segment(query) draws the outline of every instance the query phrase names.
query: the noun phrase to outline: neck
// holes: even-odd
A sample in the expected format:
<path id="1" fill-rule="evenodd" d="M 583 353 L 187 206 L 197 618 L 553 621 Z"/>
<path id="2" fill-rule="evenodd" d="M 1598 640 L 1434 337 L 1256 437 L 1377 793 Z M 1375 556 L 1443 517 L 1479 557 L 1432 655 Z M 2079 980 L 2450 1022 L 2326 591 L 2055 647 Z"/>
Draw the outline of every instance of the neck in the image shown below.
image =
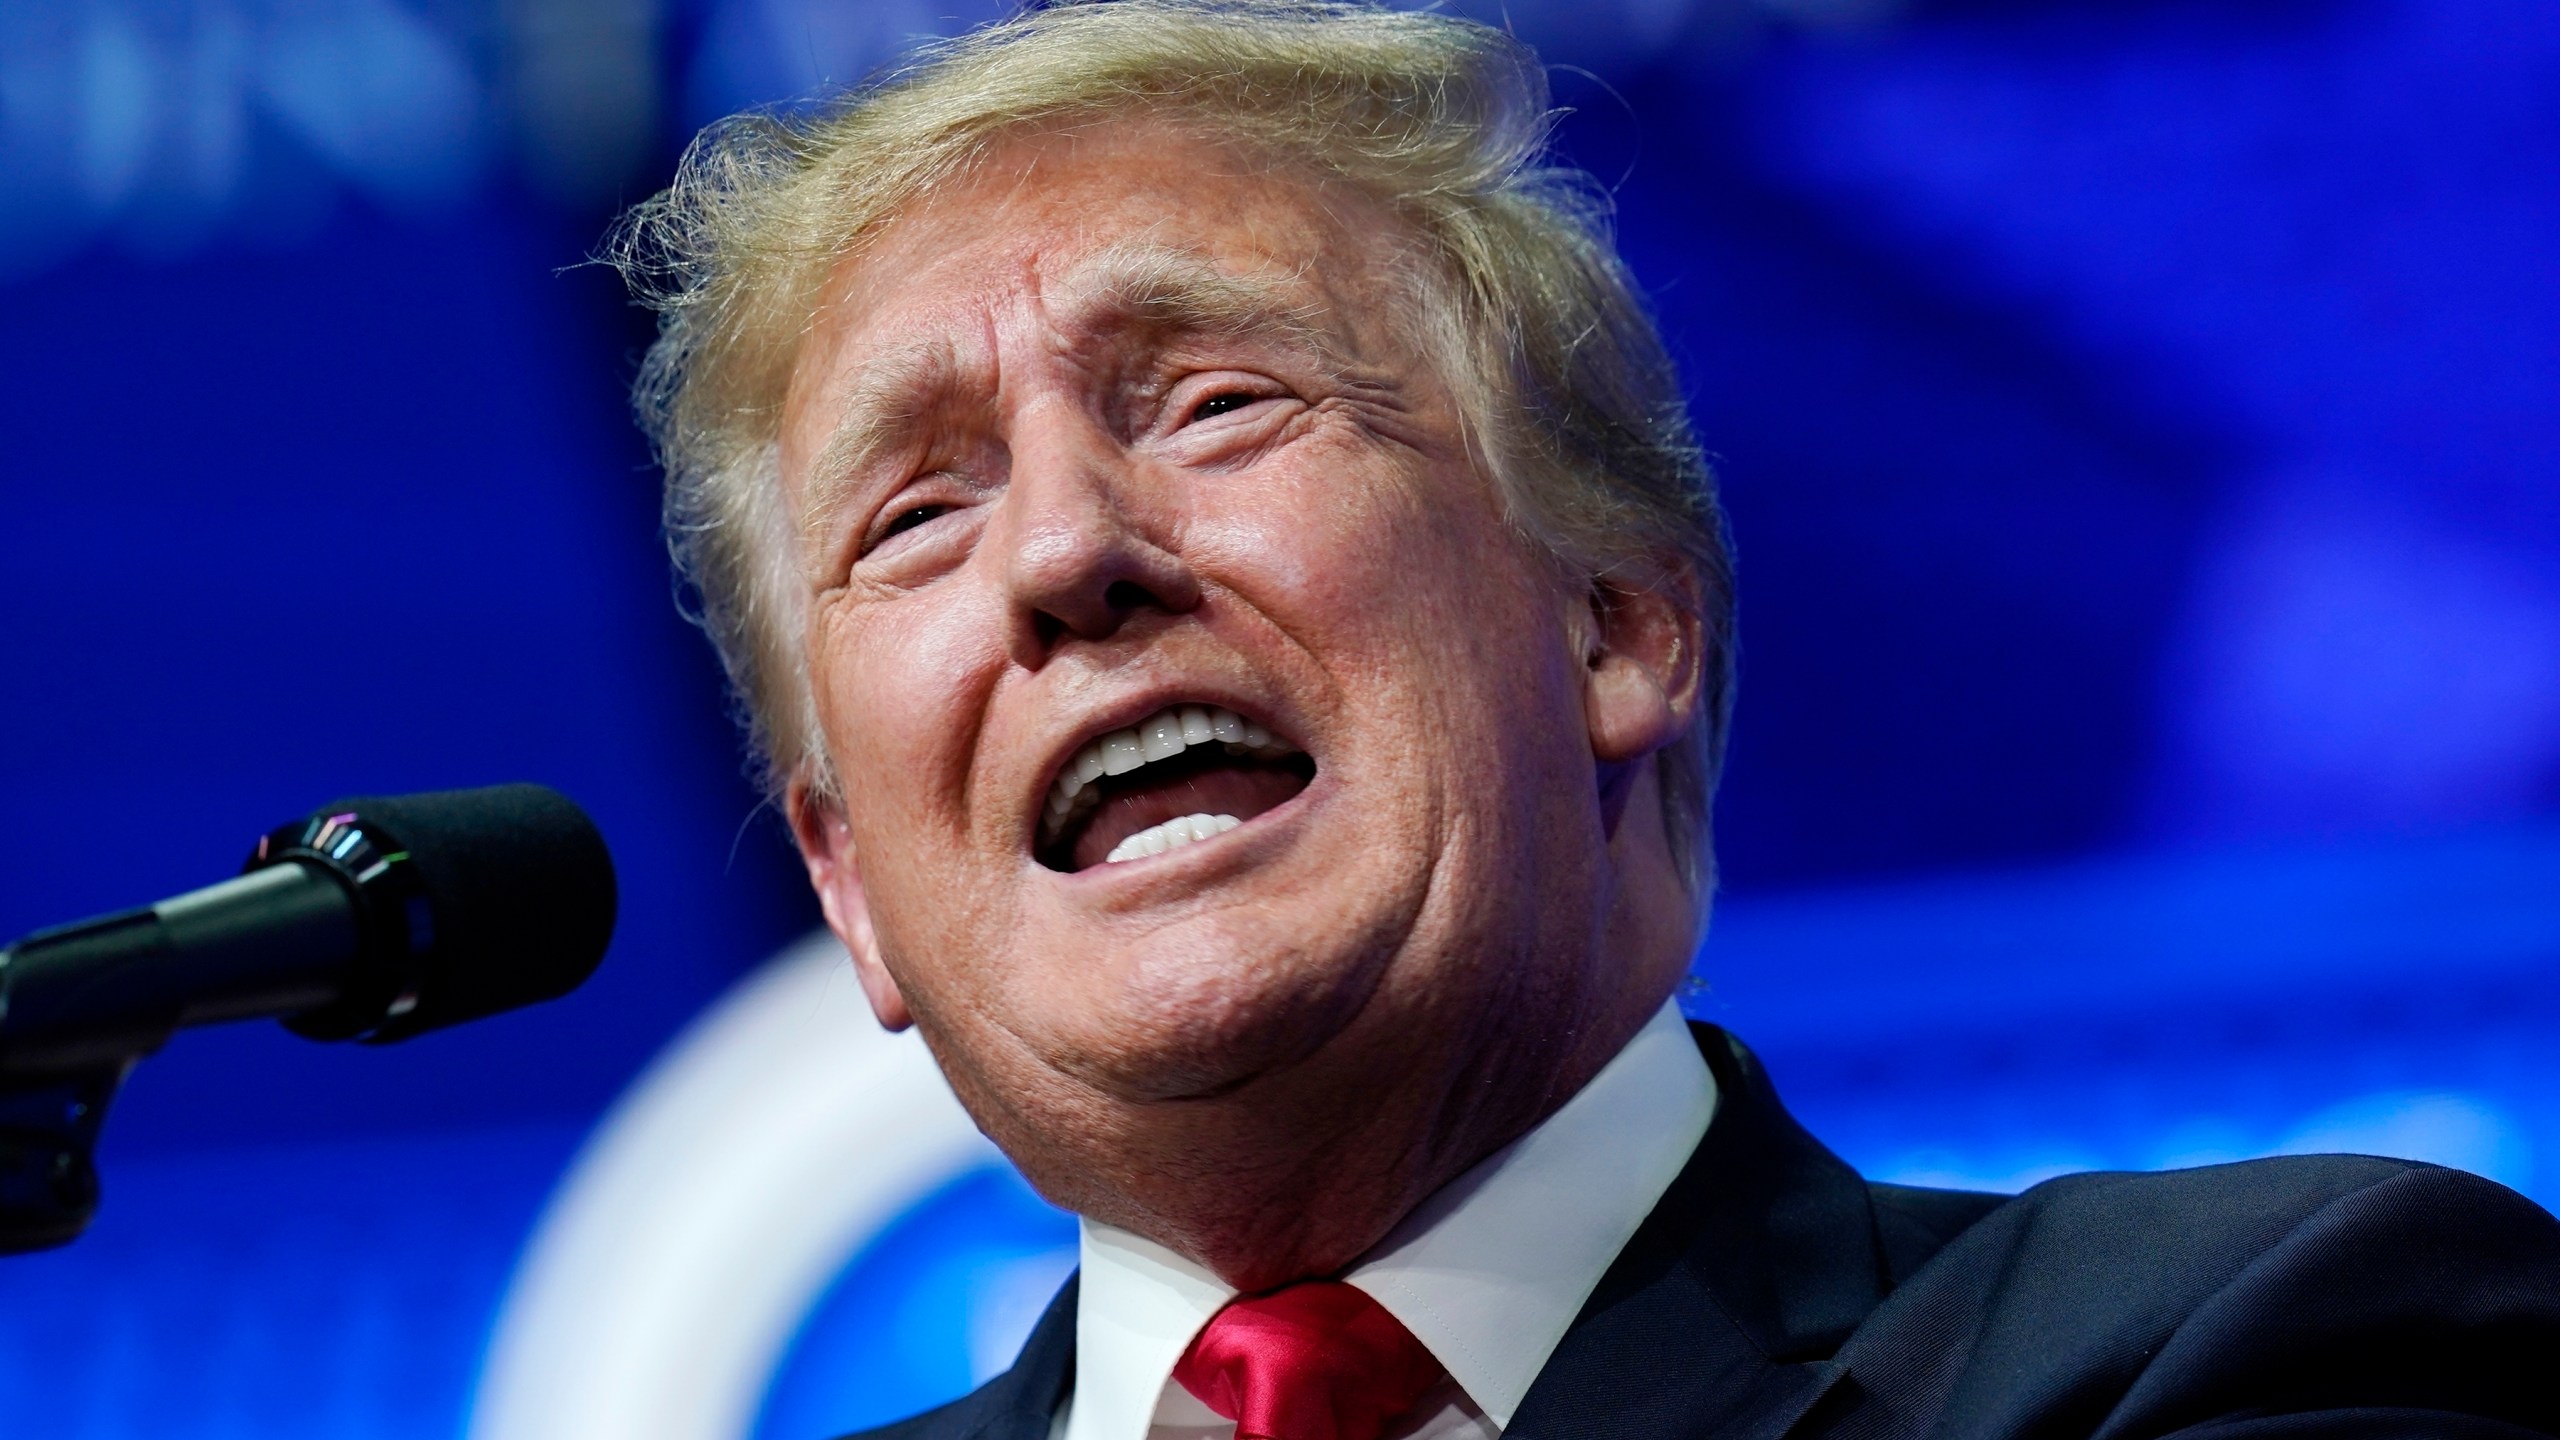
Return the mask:
<path id="1" fill-rule="evenodd" d="M 1551 1116 L 1616 1055 L 1668 997 L 1672 980 L 1624 989 L 1584 1007 L 1524 1006 L 1507 1013 L 1543 1017 L 1547 1024 L 1445 1024 L 1423 1045 L 1407 1024 L 1390 1033 L 1344 1036 L 1340 1061 L 1252 1084 L 1228 1097 L 1167 1104 L 1147 1149 L 1165 1158 L 1140 1179 L 1076 1209 L 1189 1256 L 1246 1294 L 1344 1272 L 1427 1197 Z"/>

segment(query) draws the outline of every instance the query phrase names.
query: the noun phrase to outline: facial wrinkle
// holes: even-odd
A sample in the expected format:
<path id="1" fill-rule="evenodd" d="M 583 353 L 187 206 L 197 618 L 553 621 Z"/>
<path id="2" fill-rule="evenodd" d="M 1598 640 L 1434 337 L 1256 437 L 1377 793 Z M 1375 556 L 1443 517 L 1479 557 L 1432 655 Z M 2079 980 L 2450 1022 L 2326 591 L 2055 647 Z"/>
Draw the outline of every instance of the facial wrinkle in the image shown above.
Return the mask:
<path id="1" fill-rule="evenodd" d="M 867 360 L 845 399 L 836 425 L 809 472 L 801 507 L 800 528 L 804 536 L 816 539 L 866 485 L 875 481 L 877 468 L 915 439 L 918 422 L 949 401 L 962 385 L 960 360 L 948 342 L 937 338 L 884 351 Z"/>
<path id="2" fill-rule="evenodd" d="M 1134 239 L 1105 247 L 1082 259 L 1062 284 L 1073 334 L 1136 328 L 1158 336 L 1197 335 L 1242 338 L 1266 337 L 1322 359 L 1330 370 L 1349 362 L 1340 341 L 1324 326 L 1328 308 L 1289 275 L 1236 272 L 1199 251 Z"/>

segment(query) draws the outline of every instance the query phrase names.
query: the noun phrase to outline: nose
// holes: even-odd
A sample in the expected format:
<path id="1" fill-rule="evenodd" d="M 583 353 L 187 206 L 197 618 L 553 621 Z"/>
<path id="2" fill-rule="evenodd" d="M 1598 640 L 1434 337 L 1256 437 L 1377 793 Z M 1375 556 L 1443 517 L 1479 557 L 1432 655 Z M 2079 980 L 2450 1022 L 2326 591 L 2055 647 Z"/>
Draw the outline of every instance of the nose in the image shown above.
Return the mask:
<path id="1" fill-rule="evenodd" d="M 1102 426 L 1060 404 L 1017 419 L 1010 435 L 1010 468 L 1004 505 L 1005 581 L 1029 660 L 1035 664 L 1067 639 L 1105 640 L 1142 613 L 1186 614 L 1200 602 L 1200 586 L 1186 563 L 1164 543 L 1160 511 L 1153 524 L 1132 508 L 1151 498 L 1138 494 L 1131 457 Z"/>

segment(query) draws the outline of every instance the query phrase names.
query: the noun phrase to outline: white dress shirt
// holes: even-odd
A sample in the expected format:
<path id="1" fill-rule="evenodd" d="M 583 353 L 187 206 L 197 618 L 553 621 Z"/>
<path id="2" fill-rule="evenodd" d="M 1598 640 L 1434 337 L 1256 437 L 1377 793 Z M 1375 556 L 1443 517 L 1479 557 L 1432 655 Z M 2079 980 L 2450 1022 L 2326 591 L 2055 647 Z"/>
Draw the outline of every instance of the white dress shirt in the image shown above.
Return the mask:
<path id="1" fill-rule="evenodd" d="M 1342 1278 L 1376 1299 L 1433 1353 L 1450 1374 L 1402 1431 L 1403 1440 L 1491 1440 L 1499 1435 L 1602 1275 L 1685 1164 L 1713 1117 L 1716 1085 L 1674 1004 L 1669 1003 L 1576 1095 L 1539 1126 L 1472 1168 L 1424 1202 Z M 1191 1260 L 1133 1234 L 1088 1221 L 1081 1224 L 1075 1385 L 1050 1429 L 1054 1440 L 1231 1440 L 1233 1427 L 1169 1377 L 1195 1335 L 1237 1292 Z"/>

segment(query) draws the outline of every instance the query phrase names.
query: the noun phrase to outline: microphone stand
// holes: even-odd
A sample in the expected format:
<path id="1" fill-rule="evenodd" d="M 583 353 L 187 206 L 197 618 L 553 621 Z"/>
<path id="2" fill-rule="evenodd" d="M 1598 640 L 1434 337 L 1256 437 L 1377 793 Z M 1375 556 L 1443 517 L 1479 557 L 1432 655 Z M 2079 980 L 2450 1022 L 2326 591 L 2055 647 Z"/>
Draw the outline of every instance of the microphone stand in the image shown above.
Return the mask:
<path id="1" fill-rule="evenodd" d="M 367 823 L 352 813 L 311 817 L 279 827 L 261 839 L 237 878 L 160 904 L 37 931 L 0 950 L 0 1256 L 55 1247 L 79 1238 L 97 1211 L 101 1188 L 93 1154 L 109 1107 L 130 1072 L 184 1024 L 282 1013 L 287 1029 L 316 1040 L 352 1039 L 405 1012 L 410 982 L 401 967 L 380 965 L 335 996 L 322 968 L 233 989 L 210 1002 L 198 990 L 204 977 L 172 963 L 183 939 L 198 942 L 223 924 L 224 901 L 251 894 L 289 899 L 326 924 L 337 911 L 357 917 L 339 923 L 373 932 L 374 952 L 407 957 L 425 913 L 405 852 L 389 849 Z M 275 950 L 246 935 L 232 950 L 243 962 Z M 355 948 L 353 929 L 320 945 L 320 952 Z"/>
<path id="2" fill-rule="evenodd" d="M 85 1231 L 98 1206 L 101 1190 L 93 1155 L 109 1106 L 135 1065 L 166 1042 L 181 1017 L 176 1004 L 131 1005 L 138 982 L 154 979 L 148 950 L 121 972 L 90 979 L 80 966 L 103 950 L 132 949 L 136 933 L 147 935 L 162 922 L 157 908 L 143 908 L 36 932 L 0 950 L 0 1255 L 66 1245 Z M 108 1023 L 10 1035 L 11 1019 L 25 1029 L 31 1007 L 40 1021 L 71 1010 Z M 46 983 L 64 975 L 87 978 L 66 989 Z"/>
<path id="3" fill-rule="evenodd" d="M 95 1213 L 101 1192 L 93 1154 L 108 1106 L 139 1055 L 59 1074 L 0 1075 L 0 1254 L 46 1249 L 68 1243 L 83 1233 Z"/>

